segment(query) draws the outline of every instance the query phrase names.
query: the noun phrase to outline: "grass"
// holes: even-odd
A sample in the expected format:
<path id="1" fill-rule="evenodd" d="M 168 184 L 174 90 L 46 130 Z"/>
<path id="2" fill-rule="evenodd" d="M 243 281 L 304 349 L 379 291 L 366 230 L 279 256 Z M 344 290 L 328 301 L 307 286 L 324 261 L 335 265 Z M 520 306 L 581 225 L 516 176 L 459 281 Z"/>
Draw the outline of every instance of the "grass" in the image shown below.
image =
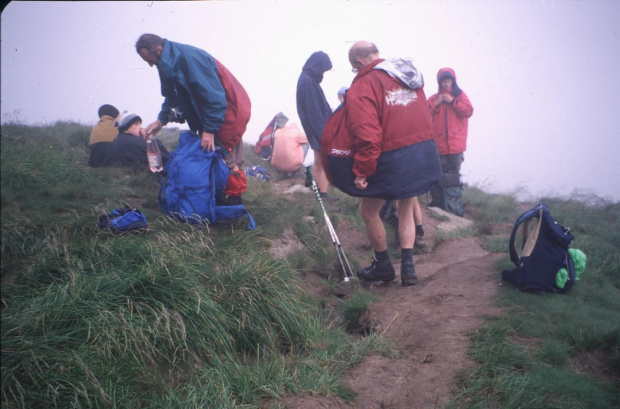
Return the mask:
<path id="1" fill-rule="evenodd" d="M 251 233 L 239 226 L 202 228 L 178 223 L 162 215 L 157 206 L 158 179 L 148 172 L 130 172 L 123 168 L 91 169 L 85 165 L 87 128 L 61 123 L 48 127 L 25 127 L 18 124 L 2 125 L 2 380 L 0 401 L 3 407 L 36 408 L 99 407 L 152 407 L 257 408 L 262 401 L 302 393 L 323 394 L 351 398 L 351 393 L 338 380 L 342 372 L 372 351 L 386 350 L 385 341 L 374 335 L 357 340 L 330 319 L 317 301 L 305 295 L 296 267 L 302 265 L 309 269 L 323 269 L 330 241 L 316 236 L 314 229 L 298 221 L 302 214 L 313 213 L 314 201 L 283 209 L 281 200 L 257 180 L 251 180 L 245 207 L 256 216 L 260 228 Z M 149 228 L 145 236 L 116 236 L 98 230 L 97 217 L 126 203 L 139 208 L 148 216 Z M 266 243 L 276 238 L 290 225 L 303 242 L 314 244 L 306 254 L 282 260 L 273 259 Z M 368 304 L 357 304 L 358 312 Z"/>
<path id="2" fill-rule="evenodd" d="M 568 294 L 535 295 L 518 291 L 506 284 L 497 302 L 507 311 L 500 319 L 488 319 L 486 325 L 471 335 L 472 343 L 470 353 L 480 366 L 469 373 L 463 374 L 459 392 L 454 396 L 447 408 L 614 408 L 620 405 L 620 283 L 620 204 L 606 201 L 596 197 L 572 196 L 568 198 L 543 197 L 538 200 L 546 203 L 556 221 L 564 226 L 570 226 L 575 239 L 571 247 L 581 249 L 589 256 L 586 271 Z M 476 204 L 476 214 L 486 208 L 484 220 L 490 223 L 476 221 L 476 226 L 482 237 L 491 223 L 512 223 L 529 205 L 519 206 L 508 197 L 489 195 L 475 189 L 468 189 L 466 194 L 467 202 Z M 600 361 L 590 363 L 589 368 L 604 368 L 594 372 L 577 372 L 571 367 L 584 355 Z M 497 237 L 493 245 L 505 252 L 508 247 L 508 236 Z M 498 271 L 515 267 L 507 257 L 498 264 Z"/>
<path id="3" fill-rule="evenodd" d="M 259 226 L 255 232 L 246 231 L 242 223 L 228 227 L 209 226 L 204 228 L 177 223 L 162 215 L 157 203 L 158 179 L 147 171 L 129 172 L 123 168 L 93 169 L 86 167 L 88 128 L 78 124 L 61 122 L 46 126 L 30 127 L 17 123 L 2 124 L 1 189 L 1 302 L 2 369 L 0 405 L 4 408 L 145 408 L 238 408 L 281 407 L 279 400 L 290 395 L 312 394 L 353 398 L 339 378 L 367 354 L 397 355 L 386 339 L 372 331 L 362 339 L 348 334 L 376 297 L 359 290 L 340 302 L 337 310 L 325 309 L 325 300 L 315 300 L 305 292 L 299 271 L 333 271 L 333 248 L 314 197 L 298 194 L 288 207 L 266 182 L 251 178 L 244 202 Z M 479 365 L 470 372 L 461 371 L 459 388 L 447 408 L 611 408 L 620 406 L 620 388 L 613 384 L 620 376 L 620 204 L 577 194 L 567 198 L 541 198 L 549 207 L 555 219 L 575 233 L 574 246 L 588 255 L 587 271 L 568 294 L 539 296 L 520 292 L 507 285 L 503 287 L 498 302 L 506 312 L 500 317 L 488 318 L 484 326 L 471 334 L 470 355 Z M 451 234 L 481 238 L 487 250 L 506 253 L 509 237 L 492 231 L 497 225 L 510 226 L 528 206 L 509 195 L 490 195 L 475 187 L 465 187 L 465 202 L 474 215 L 474 228 Z M 98 230 L 97 216 L 127 204 L 141 208 L 150 224 L 146 236 L 115 236 Z M 338 204 L 342 211 L 329 215 L 336 228 L 341 222 L 362 229 L 355 198 L 342 197 Z M 305 247 L 283 259 L 273 259 L 269 245 L 290 230 Z M 601 374 L 573 370 L 581 359 L 599 359 Z M 277 173 L 246 148 L 248 165 L 260 164 Z M 513 267 L 507 256 L 497 265 L 497 271 Z M 173 129 L 164 142 L 173 150 L 176 136 Z"/>

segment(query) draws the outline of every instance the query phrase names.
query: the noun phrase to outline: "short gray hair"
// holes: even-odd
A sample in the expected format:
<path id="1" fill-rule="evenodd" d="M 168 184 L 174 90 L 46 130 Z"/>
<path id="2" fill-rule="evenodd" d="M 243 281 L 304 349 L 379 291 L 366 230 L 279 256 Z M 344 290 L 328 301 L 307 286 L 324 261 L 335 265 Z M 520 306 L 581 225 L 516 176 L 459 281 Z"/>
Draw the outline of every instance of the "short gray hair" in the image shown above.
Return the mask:
<path id="1" fill-rule="evenodd" d="M 154 53 L 158 45 L 163 47 L 164 43 L 164 39 L 154 34 L 150 34 L 146 33 L 146 34 L 141 35 L 136 44 L 136 50 L 139 55 L 141 49 L 147 49 L 150 53 Z"/>

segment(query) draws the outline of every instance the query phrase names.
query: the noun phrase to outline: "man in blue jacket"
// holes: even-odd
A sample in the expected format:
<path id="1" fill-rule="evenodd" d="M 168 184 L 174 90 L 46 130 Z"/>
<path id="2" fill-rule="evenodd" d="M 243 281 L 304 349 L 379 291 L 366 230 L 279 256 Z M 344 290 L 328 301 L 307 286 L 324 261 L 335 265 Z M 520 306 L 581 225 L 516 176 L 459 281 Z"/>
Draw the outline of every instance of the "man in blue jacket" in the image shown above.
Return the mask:
<path id="1" fill-rule="evenodd" d="M 230 187 L 234 174 L 245 181 L 245 176 L 240 167 L 244 161 L 244 154 L 242 138 L 250 118 L 251 106 L 250 99 L 243 87 L 226 67 L 205 51 L 189 45 L 173 42 L 153 34 L 143 34 L 136 43 L 136 52 L 151 66 L 156 66 L 160 75 L 161 92 L 165 99 L 157 119 L 146 128 L 147 134 L 155 134 L 169 122 L 187 122 L 190 129 L 201 137 L 201 147 L 209 151 L 215 149 L 216 144 L 225 149 L 228 154 L 226 160 L 231 171 Z M 240 196 L 240 188 L 236 188 L 234 193 L 223 192 L 231 196 Z"/>
<path id="2" fill-rule="evenodd" d="M 328 196 L 329 183 L 321 161 L 321 141 L 324 126 L 332 111 L 320 86 L 324 73 L 332 68 L 332 64 L 327 54 L 321 51 L 317 51 L 310 56 L 304 65 L 297 84 L 296 102 L 298 115 L 311 148 L 314 152 L 314 168 L 313 172 L 318 189 L 323 200 L 334 201 L 339 198 Z"/>

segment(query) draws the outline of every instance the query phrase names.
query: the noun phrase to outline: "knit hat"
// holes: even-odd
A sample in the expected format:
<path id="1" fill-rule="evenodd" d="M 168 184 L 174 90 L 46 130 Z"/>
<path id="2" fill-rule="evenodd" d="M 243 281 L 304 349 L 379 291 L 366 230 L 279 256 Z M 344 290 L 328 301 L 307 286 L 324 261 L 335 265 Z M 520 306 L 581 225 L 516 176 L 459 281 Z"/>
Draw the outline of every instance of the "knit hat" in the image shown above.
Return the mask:
<path id="1" fill-rule="evenodd" d="M 124 112 L 118 119 L 114 124 L 118 129 L 119 132 L 124 132 L 136 122 L 142 122 L 142 119 L 137 115 L 132 113 Z"/>
<path id="2" fill-rule="evenodd" d="M 115 118 L 119 115 L 119 110 L 115 107 L 109 104 L 105 104 L 100 107 L 98 111 L 98 115 L 100 118 L 105 115 Z"/>

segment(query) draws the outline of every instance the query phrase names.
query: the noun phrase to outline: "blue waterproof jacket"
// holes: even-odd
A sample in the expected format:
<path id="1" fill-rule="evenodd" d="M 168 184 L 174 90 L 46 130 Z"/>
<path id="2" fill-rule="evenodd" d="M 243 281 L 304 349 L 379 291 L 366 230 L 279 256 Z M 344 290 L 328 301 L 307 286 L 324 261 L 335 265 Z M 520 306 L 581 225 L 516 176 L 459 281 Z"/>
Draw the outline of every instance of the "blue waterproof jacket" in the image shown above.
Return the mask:
<path id="1" fill-rule="evenodd" d="M 217 132 L 223 123 L 226 110 L 226 102 L 225 91 L 217 76 L 217 65 L 214 58 L 204 50 L 188 45 L 164 40 L 164 47 L 157 67 L 159 72 L 161 85 L 161 92 L 165 99 L 158 117 L 163 124 L 168 124 L 168 115 L 170 108 L 177 107 L 181 109 L 191 130 L 200 134 L 203 131 L 213 133 Z"/>
<path id="2" fill-rule="evenodd" d="M 321 51 L 317 51 L 311 55 L 304 65 L 300 76 L 298 80 L 296 98 L 298 116 L 310 145 L 313 150 L 320 150 L 321 140 L 324 126 L 332 111 L 327 101 L 320 84 L 323 78 L 324 72 L 332 69 L 332 64 L 327 54 Z"/>

